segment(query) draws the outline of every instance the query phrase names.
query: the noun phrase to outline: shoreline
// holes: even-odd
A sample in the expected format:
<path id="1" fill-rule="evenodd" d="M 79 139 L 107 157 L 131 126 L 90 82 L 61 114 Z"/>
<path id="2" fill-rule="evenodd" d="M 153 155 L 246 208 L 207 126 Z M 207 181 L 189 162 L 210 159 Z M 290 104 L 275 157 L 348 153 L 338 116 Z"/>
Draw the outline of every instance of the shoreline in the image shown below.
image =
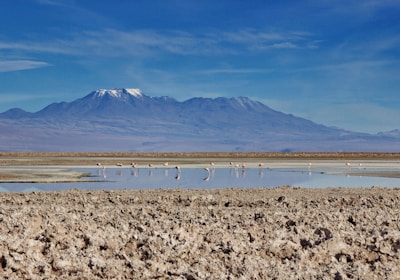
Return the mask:
<path id="1" fill-rule="evenodd" d="M 113 165 L 120 163 L 127 165 L 134 161 L 140 164 L 157 163 L 161 163 L 168 161 L 179 164 L 193 164 L 212 161 L 218 162 L 231 161 L 258 161 L 262 160 L 266 161 L 287 160 L 306 160 L 310 161 L 329 160 L 335 161 L 340 160 L 354 161 L 375 160 L 400 161 L 400 153 L 347 152 L 249 152 L 167 152 L 163 153 L 157 152 L 150 153 L 130 152 L 0 152 L 0 166 L 15 166 L 22 165 L 33 166 L 50 165 L 63 166 L 92 165 L 98 162 L 102 162 L 106 165 Z"/>
<path id="2" fill-rule="evenodd" d="M 13 181 L 51 182 L 63 181 L 70 182 L 79 181 L 84 174 L 72 173 L 67 169 L 94 167 L 100 167 L 95 164 L 100 164 L 109 168 L 115 168 L 128 167 L 134 162 L 137 168 L 147 168 L 151 165 L 155 168 L 168 168 L 178 166 L 185 168 L 205 168 L 212 162 L 214 168 L 230 168 L 229 162 L 233 162 L 240 165 L 245 164 L 247 168 L 257 168 L 260 163 L 265 168 L 307 168 L 311 170 L 317 168 L 340 168 L 349 163 L 353 168 L 347 169 L 353 175 L 399 178 L 400 172 L 365 171 L 366 168 L 379 167 L 379 163 L 384 163 L 392 168 L 400 168 L 400 153 L 380 153 L 326 152 L 322 153 L 312 152 L 291 152 L 287 153 L 271 152 L 248 152 L 244 153 L 220 152 L 153 153 L 111 152 L 0 152 L 0 182 Z M 346 174 L 345 170 L 339 174 Z M 63 170 L 53 171 L 58 168 Z"/>

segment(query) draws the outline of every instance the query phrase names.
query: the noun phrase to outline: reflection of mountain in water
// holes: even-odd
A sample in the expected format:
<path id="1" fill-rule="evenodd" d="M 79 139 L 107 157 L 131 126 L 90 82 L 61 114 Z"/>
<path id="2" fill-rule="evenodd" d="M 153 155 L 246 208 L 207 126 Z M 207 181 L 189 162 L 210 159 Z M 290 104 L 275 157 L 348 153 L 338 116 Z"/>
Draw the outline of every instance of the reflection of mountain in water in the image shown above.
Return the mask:
<path id="1" fill-rule="evenodd" d="M 162 168 L 111 168 L 107 169 L 100 168 L 96 169 L 79 169 L 79 171 L 89 172 L 94 175 L 99 182 L 74 182 L 73 187 L 83 189 L 146 189 L 169 188 L 198 188 L 202 189 L 213 188 L 240 187 L 246 188 L 259 187 L 272 187 L 284 185 L 290 185 L 297 182 L 303 181 L 309 175 L 297 172 L 284 173 L 267 169 L 260 169 L 222 168 L 212 169 L 208 172 L 201 168 L 199 169 L 189 168 L 178 171 L 174 169 Z M 26 191 L 27 189 L 42 190 L 56 190 L 69 189 L 73 186 L 69 183 L 45 184 L 22 184 L 15 183 L 11 184 L 1 184 L 5 191 Z"/>
<path id="2" fill-rule="evenodd" d="M 235 187 L 242 188 L 259 188 L 285 186 L 322 188 L 331 187 L 369 187 L 373 186 L 392 187 L 397 187 L 400 179 L 396 178 L 371 177 L 355 176 L 346 176 L 346 171 L 341 175 L 330 175 L 322 174 L 322 169 L 317 172 L 312 172 L 305 169 L 282 169 L 252 168 L 246 169 L 222 168 L 218 168 L 209 174 L 204 169 L 192 169 L 194 168 L 183 169 L 179 172 L 174 169 L 154 168 L 123 168 L 119 169 L 109 168 L 104 173 L 102 169 L 80 169 L 76 171 L 89 172 L 95 176 L 97 175 L 98 182 L 50 183 L 41 184 L 27 183 L 8 183 L 0 184 L 0 191 L 43 191 L 64 190 L 74 188 L 90 190 L 149 189 L 190 188 L 203 189 Z"/>

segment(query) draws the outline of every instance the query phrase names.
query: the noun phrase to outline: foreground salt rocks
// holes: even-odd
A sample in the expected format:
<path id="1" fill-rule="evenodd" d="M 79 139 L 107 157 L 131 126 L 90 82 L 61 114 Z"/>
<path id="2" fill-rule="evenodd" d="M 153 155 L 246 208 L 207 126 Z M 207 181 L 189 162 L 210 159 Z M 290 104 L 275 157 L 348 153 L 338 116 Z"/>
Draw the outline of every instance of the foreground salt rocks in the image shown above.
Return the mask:
<path id="1" fill-rule="evenodd" d="M 400 275 L 400 190 L 379 188 L 359 189 L 296 189 L 283 187 L 271 189 L 171 190 L 132 191 L 81 191 L 17 193 L 0 193 L 0 278 L 9 279 L 176 279 L 378 279 L 398 279 Z"/>

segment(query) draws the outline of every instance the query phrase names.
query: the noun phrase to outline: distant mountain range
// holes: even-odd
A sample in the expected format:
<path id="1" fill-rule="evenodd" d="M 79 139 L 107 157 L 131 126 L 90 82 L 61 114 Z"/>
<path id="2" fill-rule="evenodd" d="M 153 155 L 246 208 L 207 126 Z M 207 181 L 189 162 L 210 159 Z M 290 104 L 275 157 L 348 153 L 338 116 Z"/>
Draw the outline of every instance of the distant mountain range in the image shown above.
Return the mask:
<path id="1" fill-rule="evenodd" d="M 54 103 L 34 113 L 15 108 L 0 114 L 0 150 L 5 151 L 167 151 L 322 151 L 361 151 L 400 152 L 400 130 L 373 135 L 324 126 L 302 118 L 276 111 L 261 103 L 246 97 L 230 98 L 194 98 L 181 102 L 169 97 L 151 97 L 144 94 L 138 89 L 113 89 L 111 90 L 97 90 L 81 98 L 71 102 Z"/>

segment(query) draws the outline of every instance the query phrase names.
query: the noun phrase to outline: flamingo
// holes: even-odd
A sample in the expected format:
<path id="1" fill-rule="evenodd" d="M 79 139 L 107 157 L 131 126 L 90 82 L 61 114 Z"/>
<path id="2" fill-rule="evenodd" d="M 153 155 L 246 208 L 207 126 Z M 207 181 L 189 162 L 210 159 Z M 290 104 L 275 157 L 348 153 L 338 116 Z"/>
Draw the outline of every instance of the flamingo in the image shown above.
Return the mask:
<path id="1" fill-rule="evenodd" d="M 209 181 L 210 177 L 211 177 L 211 173 L 209 168 L 208 167 L 204 168 L 205 172 L 206 170 L 208 174 L 207 175 L 203 180 L 205 181 Z"/>
<path id="2" fill-rule="evenodd" d="M 235 167 L 235 177 L 238 178 L 239 178 L 239 172 L 237 167 Z"/>
<path id="3" fill-rule="evenodd" d="M 103 166 L 103 178 L 106 179 L 107 178 L 106 173 L 106 166 Z"/>
<path id="4" fill-rule="evenodd" d="M 176 180 L 180 180 L 181 176 L 180 166 L 175 166 L 175 168 L 177 171 L 177 173 L 175 177 Z"/>

